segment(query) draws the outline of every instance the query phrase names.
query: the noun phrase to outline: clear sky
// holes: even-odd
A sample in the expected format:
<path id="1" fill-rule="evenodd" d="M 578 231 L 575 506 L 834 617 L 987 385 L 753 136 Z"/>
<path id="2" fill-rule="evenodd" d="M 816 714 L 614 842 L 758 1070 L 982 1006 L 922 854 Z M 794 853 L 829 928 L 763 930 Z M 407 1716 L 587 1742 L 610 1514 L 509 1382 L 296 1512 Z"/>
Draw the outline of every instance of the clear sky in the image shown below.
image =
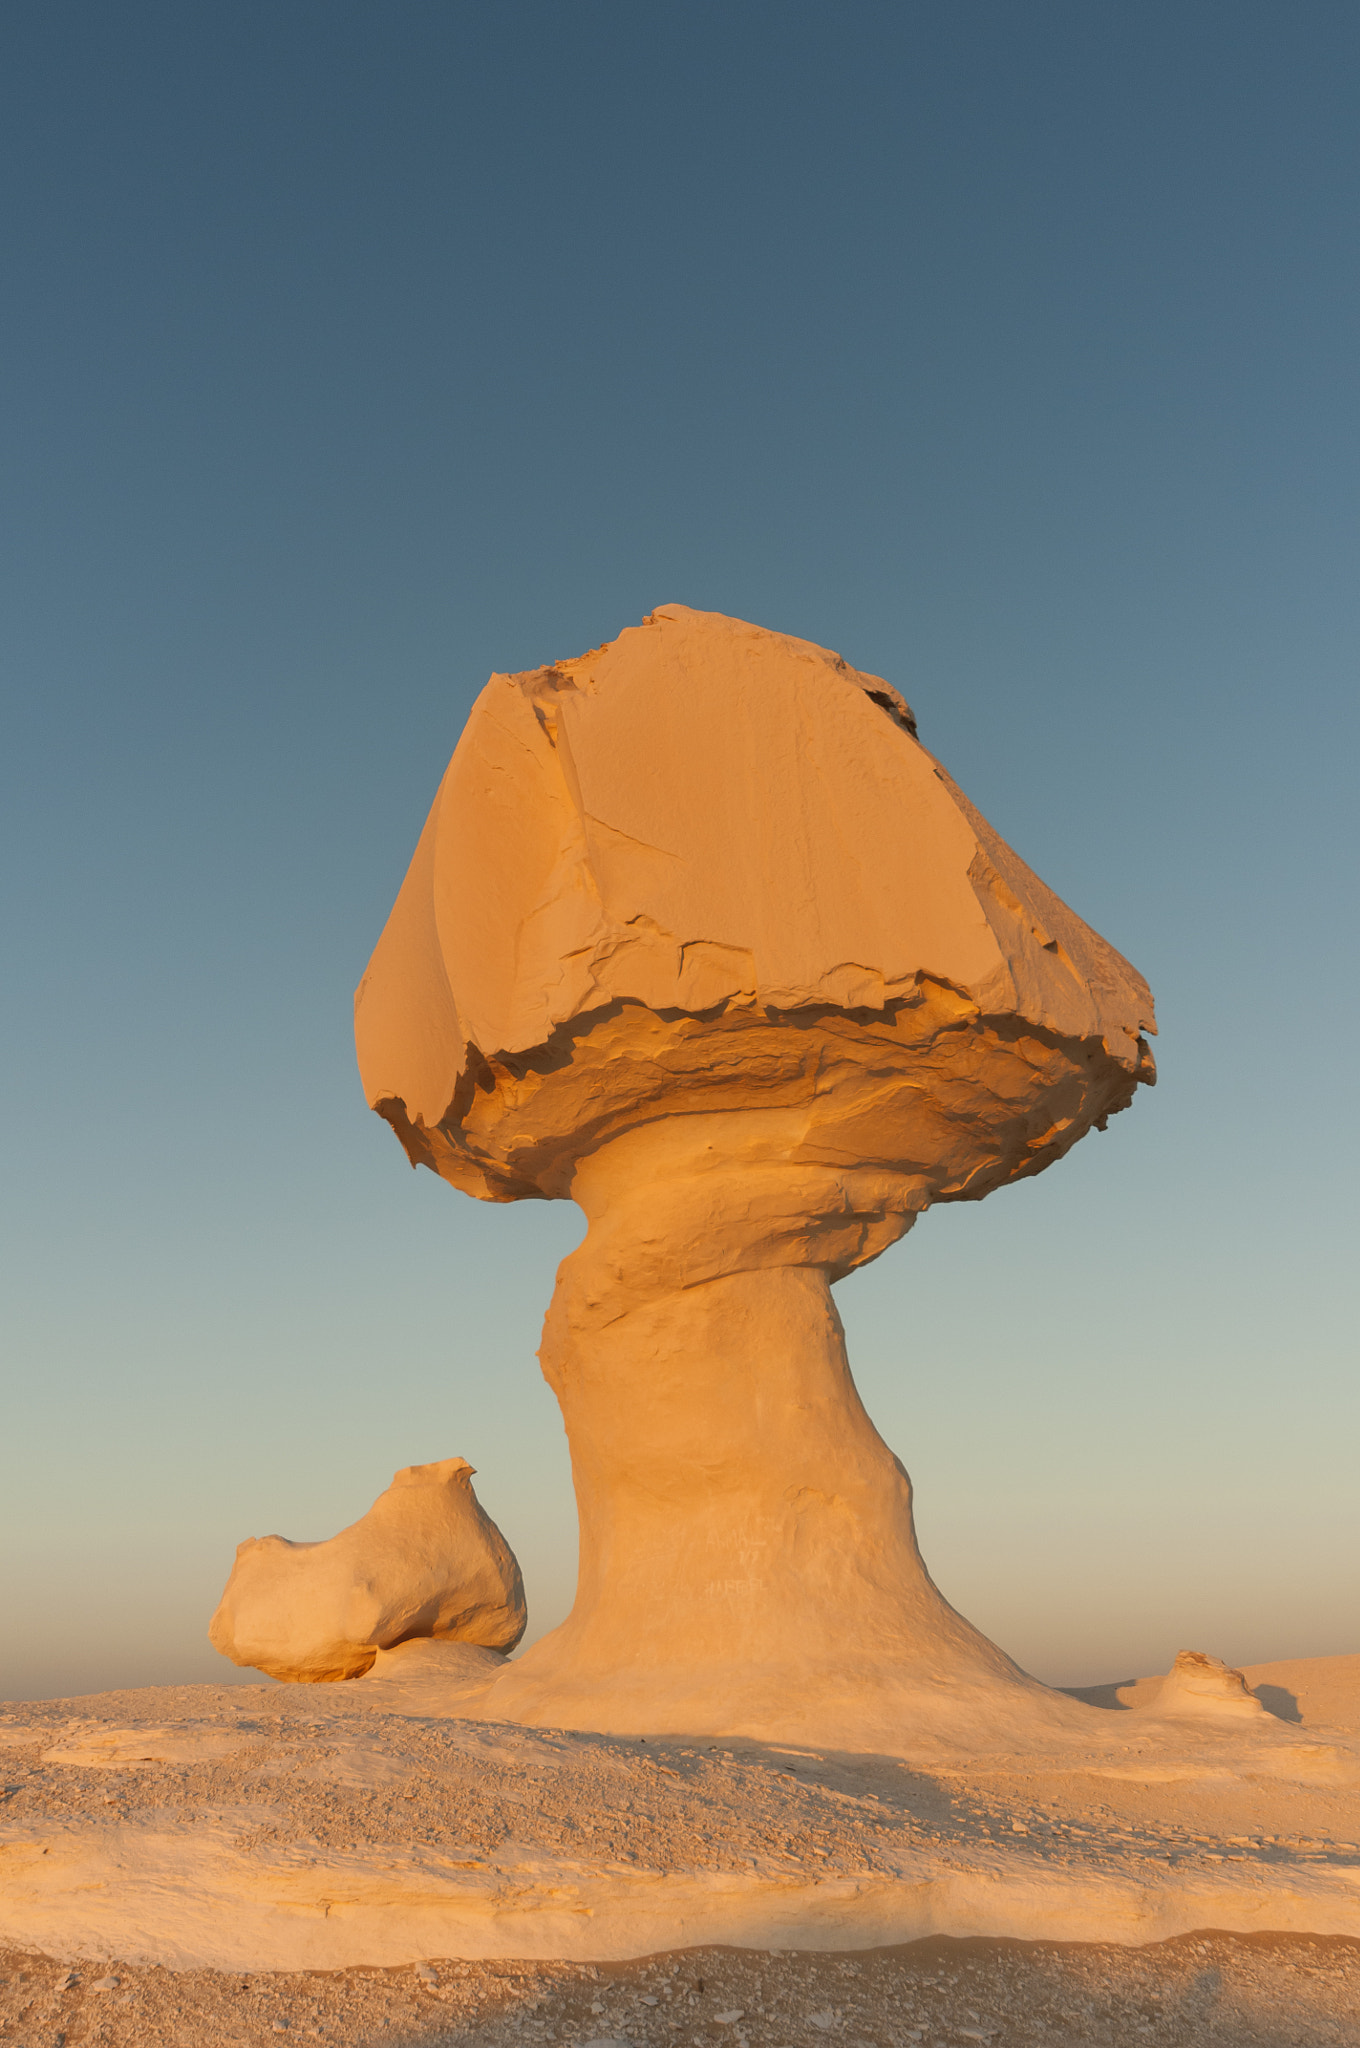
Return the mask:
<path id="1" fill-rule="evenodd" d="M 667 600 L 731 613 L 826 644 L 903 688 L 927 742 L 1025 859 L 1150 977 L 1162 1016 L 1159 1087 L 1038 1181 L 938 1213 L 837 1292 L 867 1405 L 915 1477 L 922 1548 L 945 1594 L 1041 1677 L 1079 1684 L 1161 1669 L 1182 1646 L 1243 1660 L 1360 1650 L 1360 1424 L 1355 1333 L 1357 652 L 1360 648 L 1360 12 L 1351 1 L 1011 0 L 475 5 L 442 0 L 27 4 L 0 28 L 0 602 L 4 1076 L 0 1695 L 232 1675 L 203 1633 L 241 1536 L 326 1536 L 358 1516 L 401 1464 L 463 1454 L 524 1567 L 536 1634 L 570 1604 L 575 1535 L 565 1441 L 533 1356 L 555 1264 L 580 1231 L 570 1204 L 484 1207 L 409 1169 L 354 1073 L 350 1002 L 473 696 L 490 673 L 584 652 Z"/>

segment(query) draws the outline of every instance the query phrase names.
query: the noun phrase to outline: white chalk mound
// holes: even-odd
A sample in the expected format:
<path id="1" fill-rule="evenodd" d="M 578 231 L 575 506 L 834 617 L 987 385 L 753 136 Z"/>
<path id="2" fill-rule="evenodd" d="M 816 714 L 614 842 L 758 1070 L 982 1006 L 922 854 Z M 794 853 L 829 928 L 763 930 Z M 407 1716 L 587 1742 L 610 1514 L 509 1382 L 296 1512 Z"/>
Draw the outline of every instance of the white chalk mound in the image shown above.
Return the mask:
<path id="1" fill-rule="evenodd" d="M 1244 1672 L 1228 1666 L 1223 1660 L 1201 1651 L 1180 1651 L 1149 1710 L 1159 1715 L 1224 1715 L 1264 1719 L 1267 1711 L 1249 1689 Z"/>
<path id="2" fill-rule="evenodd" d="M 519 1640 L 527 1623 L 521 1571 L 505 1539 L 476 1499 L 471 1483 L 474 1469 L 465 1459 L 455 1458 L 402 1469 L 361 1519 L 326 1542 L 296 1542 L 274 1534 L 240 1543 L 230 1578 L 208 1631 L 215 1648 L 239 1665 L 254 1667 L 286 1681 L 321 1682 L 359 1677 L 372 1667 L 379 1652 L 415 1638 L 435 1638 L 507 1653 Z"/>

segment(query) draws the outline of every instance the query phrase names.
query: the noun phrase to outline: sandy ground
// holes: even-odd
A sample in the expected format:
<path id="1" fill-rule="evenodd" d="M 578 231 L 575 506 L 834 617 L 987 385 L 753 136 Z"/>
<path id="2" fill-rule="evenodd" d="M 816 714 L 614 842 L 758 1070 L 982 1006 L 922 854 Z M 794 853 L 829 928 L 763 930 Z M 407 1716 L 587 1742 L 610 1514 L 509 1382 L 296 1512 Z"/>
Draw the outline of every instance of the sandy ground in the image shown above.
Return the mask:
<path id="1" fill-rule="evenodd" d="M 1159 1727 L 1154 1680 L 1101 1689 L 1100 1743 L 1087 1754 L 911 1760 L 741 1742 L 637 1741 L 458 1719 L 420 1687 L 169 1687 L 0 1709 L 0 2042 L 66 2048 L 78 2042 L 224 2044 L 298 2035 L 346 2042 L 623 2042 L 794 2048 L 810 2043 L 1343 2042 L 1360 2042 L 1360 1656 L 1256 1668 L 1247 1675 L 1270 1713 L 1249 1724 Z M 884 1947 L 933 1928 L 960 1937 L 1079 1923 L 1100 1940 L 941 1938 Z"/>
<path id="2" fill-rule="evenodd" d="M 413 1968 L 304 1974 L 236 1974 L 111 1966 L 74 1969 L 15 1951 L 0 1952 L 0 2040 L 30 2048 L 72 2048 L 89 2041 L 113 2048 L 237 2048 L 293 2036 L 368 2047 L 577 2043 L 693 2048 L 815 2048 L 832 2041 L 854 2048 L 960 2048 L 964 2043 L 1047 2044 L 1047 2048 L 1146 2043 L 1153 2048 L 1360 2043 L 1360 1942 L 1200 1935 L 1150 1947 L 1031 1945 L 941 1938 L 849 1956 L 700 1949 L 612 1965 L 435 1962 Z"/>

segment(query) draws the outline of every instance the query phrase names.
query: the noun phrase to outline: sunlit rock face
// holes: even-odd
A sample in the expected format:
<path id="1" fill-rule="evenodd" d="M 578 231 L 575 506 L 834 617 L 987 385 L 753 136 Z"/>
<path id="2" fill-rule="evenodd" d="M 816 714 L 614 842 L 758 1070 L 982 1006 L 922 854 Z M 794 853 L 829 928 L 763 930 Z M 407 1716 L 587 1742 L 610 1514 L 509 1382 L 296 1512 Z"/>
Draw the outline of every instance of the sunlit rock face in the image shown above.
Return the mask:
<path id="1" fill-rule="evenodd" d="M 882 1727 L 970 1686 L 985 1700 L 1039 1689 L 943 1602 L 916 1553 L 907 1476 L 870 1425 L 851 1382 L 829 1283 L 886 1249 L 932 1201 L 974 1199 L 1050 1164 L 1151 1080 L 1152 1001 L 1143 979 L 1006 848 L 917 739 L 914 717 L 895 689 L 817 646 L 714 614 L 669 605 L 594 653 L 520 676 L 494 676 L 474 706 L 355 1004 L 360 1065 L 368 1100 L 395 1128 L 411 1160 L 487 1200 L 571 1196 L 590 1218 L 586 1241 L 562 1266 L 540 1357 L 567 1421 L 582 1525 L 581 1583 L 571 1619 L 496 1682 L 497 1712 L 546 1721 L 779 1731 L 823 1740 Z"/>
<path id="2" fill-rule="evenodd" d="M 1045 1163 L 1150 1079 L 1151 996 L 1140 975 L 1060 902 L 1000 840 L 916 738 L 913 716 L 893 688 L 817 646 L 710 613 L 669 605 L 593 654 L 487 684 L 449 765 L 404 884 L 356 999 L 358 1053 L 368 1099 L 395 1124 L 412 1155 L 469 1192 L 498 1198 L 567 1192 L 575 1158 L 639 1116 L 688 1107 L 697 1088 L 711 1100 L 785 1103 L 833 1093 L 877 1115 L 920 1093 L 923 1056 L 957 1076 L 995 1165 L 978 1187 L 947 1173 L 931 1194 L 978 1192 Z M 994 1102 L 977 1080 L 984 1062 L 999 1076 Z M 828 1061 L 837 1073 L 834 1091 L 808 1079 Z M 1027 1117 L 1023 1138 L 1009 1128 L 1008 1105 Z M 857 1164 L 862 1135 L 845 1137 Z"/>
<path id="3" fill-rule="evenodd" d="M 1149 1710 L 1161 1715 L 1231 1717 L 1263 1722 L 1267 1719 L 1266 1709 L 1250 1690 L 1243 1672 L 1227 1665 L 1223 1660 L 1205 1652 L 1179 1651 Z"/>
<path id="4" fill-rule="evenodd" d="M 302 1543 L 276 1535 L 243 1541 L 209 1632 L 215 1647 L 234 1661 L 287 1681 L 320 1682 L 359 1677 L 391 1646 L 424 1637 L 509 1652 L 524 1633 L 526 1610 L 519 1567 L 500 1532 L 482 1508 L 471 1486 L 474 1467 L 458 1458 L 402 1469 L 361 1519 L 329 1540 Z"/>

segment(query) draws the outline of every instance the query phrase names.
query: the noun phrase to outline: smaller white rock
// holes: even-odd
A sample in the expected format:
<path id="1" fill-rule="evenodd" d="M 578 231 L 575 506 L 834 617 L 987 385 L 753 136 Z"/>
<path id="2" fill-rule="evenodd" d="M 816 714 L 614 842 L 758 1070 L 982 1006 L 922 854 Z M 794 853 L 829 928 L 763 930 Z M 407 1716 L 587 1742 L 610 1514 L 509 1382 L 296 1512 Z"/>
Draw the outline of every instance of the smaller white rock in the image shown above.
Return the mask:
<path id="1" fill-rule="evenodd" d="M 509 1653 L 524 1631 L 527 1615 L 519 1566 L 500 1532 L 481 1507 L 470 1484 L 474 1469 L 465 1459 L 456 1458 L 401 1469 L 362 1519 L 324 1542 L 301 1542 L 273 1535 L 240 1543 L 229 1580 L 208 1631 L 214 1646 L 231 1660 L 289 1682 L 324 1682 L 358 1677 L 373 1667 L 377 1654 L 414 1638 L 434 1638 Z"/>

